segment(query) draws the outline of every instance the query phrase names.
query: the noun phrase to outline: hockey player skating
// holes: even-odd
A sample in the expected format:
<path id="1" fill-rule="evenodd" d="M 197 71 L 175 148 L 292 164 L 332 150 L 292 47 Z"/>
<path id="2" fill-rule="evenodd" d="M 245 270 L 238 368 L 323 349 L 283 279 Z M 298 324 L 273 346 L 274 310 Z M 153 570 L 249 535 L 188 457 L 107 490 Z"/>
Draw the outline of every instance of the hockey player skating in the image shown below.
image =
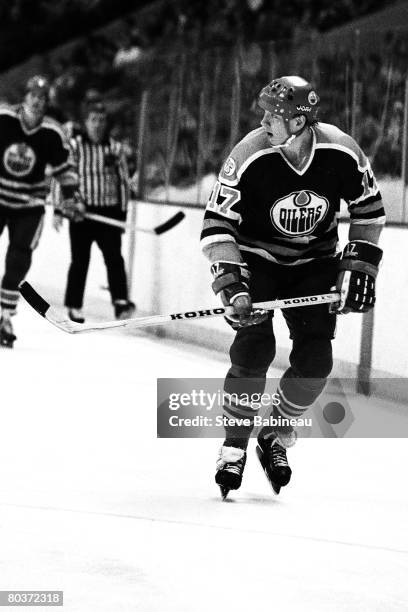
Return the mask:
<path id="1" fill-rule="evenodd" d="M 247 134 L 234 148 L 222 168 L 207 205 L 201 238 L 204 254 L 210 259 L 214 292 L 220 295 L 223 303 L 233 305 L 236 314 L 228 321 L 237 332 L 230 350 L 231 365 L 225 380 L 224 390 L 233 397 L 263 393 L 268 369 L 275 355 L 275 340 L 272 322 L 273 313 L 253 312 L 251 302 L 329 292 L 335 285 L 343 299 L 333 308 L 326 305 L 304 307 L 283 311 L 292 342 L 289 367 L 282 376 L 277 390 L 279 401 L 270 409 L 270 416 L 283 420 L 282 425 L 262 427 L 257 435 L 257 453 L 263 468 L 276 493 L 290 481 L 291 473 L 285 450 L 296 442 L 296 432 L 287 419 L 299 418 L 318 398 L 332 369 L 332 347 L 337 313 L 366 312 L 375 305 L 375 280 L 382 254 L 377 244 L 385 216 L 382 201 L 369 161 L 353 139 L 333 125 L 318 122 L 319 98 L 310 83 L 297 76 L 276 78 L 260 92 L 258 102 L 264 113 L 260 127 Z M 234 423 L 225 427 L 225 440 L 220 450 L 215 479 L 225 497 L 229 490 L 240 488 L 247 455 L 247 447 L 257 412 L 246 402 L 224 403 L 224 414 Z M 341 197 L 347 202 L 350 218 L 349 240 L 341 254 L 336 254 L 338 242 L 337 228 Z"/>
<path id="2" fill-rule="evenodd" d="M 43 224 L 44 214 L 44 202 L 48 189 L 46 171 L 47 167 L 62 186 L 64 202 L 64 212 L 74 218 L 82 216 L 83 207 L 75 197 L 78 181 L 77 176 L 70 162 L 69 151 L 65 137 L 59 124 L 45 115 L 48 100 L 49 84 L 44 77 L 34 76 L 27 83 L 25 96 L 22 104 L 17 106 L 0 105 L 0 235 L 8 227 L 9 241 L 5 261 L 5 268 L 0 287 L 0 346 L 12 347 L 16 338 L 12 327 L 11 316 L 15 314 L 19 297 L 18 287 L 30 268 L 33 251 L 38 244 Z"/>

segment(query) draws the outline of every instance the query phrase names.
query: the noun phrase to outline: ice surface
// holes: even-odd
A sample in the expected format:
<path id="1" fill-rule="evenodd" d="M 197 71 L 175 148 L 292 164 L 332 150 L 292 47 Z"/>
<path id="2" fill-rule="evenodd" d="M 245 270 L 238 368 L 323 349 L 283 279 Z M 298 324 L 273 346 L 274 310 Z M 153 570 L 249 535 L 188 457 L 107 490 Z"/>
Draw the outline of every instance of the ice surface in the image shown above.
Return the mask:
<path id="1" fill-rule="evenodd" d="M 19 339 L 14 350 L 0 350 L 1 393 L 0 496 L 0 589 L 64 589 L 64 609 L 70 612 L 165 612 L 277 610 L 282 611 L 387 611 L 407 609 L 408 534 L 407 529 L 408 494 L 406 485 L 407 445 L 405 440 L 301 440 L 289 455 L 294 474 L 290 486 L 274 497 L 256 461 L 252 445 L 242 488 L 223 504 L 212 477 L 219 440 L 156 440 L 156 377 L 222 377 L 227 369 L 227 357 L 143 335 L 119 331 L 70 336 L 58 331 L 22 304 L 16 324 Z"/>

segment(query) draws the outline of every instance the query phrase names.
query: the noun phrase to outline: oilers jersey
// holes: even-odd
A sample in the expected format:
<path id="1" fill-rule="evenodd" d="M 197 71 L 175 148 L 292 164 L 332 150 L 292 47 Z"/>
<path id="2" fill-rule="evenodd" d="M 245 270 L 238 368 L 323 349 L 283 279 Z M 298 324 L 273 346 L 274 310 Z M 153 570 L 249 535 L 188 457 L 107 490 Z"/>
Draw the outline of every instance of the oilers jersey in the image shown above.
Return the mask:
<path id="1" fill-rule="evenodd" d="M 348 206 L 351 224 L 384 224 L 385 214 L 379 190 L 369 161 L 357 144 L 352 138 L 333 125 L 321 123 L 312 125 L 313 141 L 309 158 L 301 170 L 292 165 L 281 149 L 270 148 L 266 133 L 262 127 L 252 131 L 237 144 L 223 166 L 208 202 L 205 214 L 201 238 L 203 248 L 222 242 L 234 241 L 241 251 L 252 252 L 272 262 L 290 266 L 304 263 L 317 259 L 332 257 L 336 254 L 338 241 L 338 224 L 341 200 L 345 200 Z"/>
<path id="2" fill-rule="evenodd" d="M 45 117 L 40 124 L 31 130 L 26 127 L 21 118 L 20 108 L 7 105 L 0 105 L 0 205 L 16 209 L 42 206 L 49 189 L 48 173 L 53 176 L 63 185 L 75 186 L 79 182 L 70 159 L 70 151 L 61 126 L 51 118 Z"/>

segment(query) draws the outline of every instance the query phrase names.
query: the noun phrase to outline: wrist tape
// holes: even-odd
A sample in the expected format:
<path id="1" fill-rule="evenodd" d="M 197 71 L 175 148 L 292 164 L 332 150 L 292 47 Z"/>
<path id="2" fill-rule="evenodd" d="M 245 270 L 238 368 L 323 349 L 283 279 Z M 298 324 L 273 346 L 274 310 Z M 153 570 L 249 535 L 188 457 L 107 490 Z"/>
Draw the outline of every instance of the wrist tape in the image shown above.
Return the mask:
<path id="1" fill-rule="evenodd" d="M 221 261 L 217 261 L 211 267 L 211 272 L 214 278 L 212 285 L 212 289 L 216 294 L 228 287 L 230 287 L 235 284 L 243 284 L 248 290 L 249 286 L 250 273 L 246 264 Z"/>
<path id="2" fill-rule="evenodd" d="M 339 263 L 339 270 L 357 271 L 366 273 L 375 279 L 378 273 L 378 269 L 383 253 L 381 248 L 372 243 L 359 240 L 353 240 L 348 243 L 343 250 L 342 257 Z"/>

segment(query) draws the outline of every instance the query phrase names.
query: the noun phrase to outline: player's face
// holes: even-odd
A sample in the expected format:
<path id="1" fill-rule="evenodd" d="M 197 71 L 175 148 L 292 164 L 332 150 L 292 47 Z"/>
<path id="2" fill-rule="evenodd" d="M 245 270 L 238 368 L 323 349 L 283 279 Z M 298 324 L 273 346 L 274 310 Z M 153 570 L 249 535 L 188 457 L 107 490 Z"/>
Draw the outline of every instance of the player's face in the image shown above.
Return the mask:
<path id="1" fill-rule="evenodd" d="M 102 141 L 105 135 L 106 130 L 107 126 L 107 118 L 105 114 L 101 113 L 94 112 L 90 112 L 85 122 L 85 126 L 89 137 L 93 142 L 98 143 Z"/>
<path id="2" fill-rule="evenodd" d="M 45 113 L 47 104 L 47 98 L 43 91 L 39 91 L 33 90 L 28 92 L 25 97 L 23 104 L 26 115 L 33 123 L 41 121 Z"/>
<path id="3" fill-rule="evenodd" d="M 261 125 L 266 132 L 268 136 L 269 143 L 273 146 L 279 145 L 283 143 L 287 140 L 290 135 L 287 128 L 287 124 L 282 117 L 278 115 L 274 115 L 268 111 L 265 110 L 264 115 L 261 121 Z"/>

